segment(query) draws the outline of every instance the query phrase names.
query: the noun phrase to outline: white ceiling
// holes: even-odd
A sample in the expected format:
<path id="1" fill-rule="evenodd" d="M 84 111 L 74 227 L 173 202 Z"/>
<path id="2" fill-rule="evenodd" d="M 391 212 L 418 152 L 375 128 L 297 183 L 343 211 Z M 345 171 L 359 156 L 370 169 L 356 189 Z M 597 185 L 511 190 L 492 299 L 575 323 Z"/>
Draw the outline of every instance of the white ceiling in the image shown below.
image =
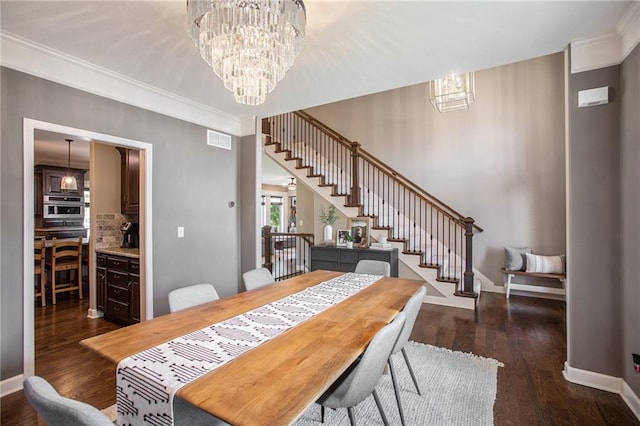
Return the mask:
<path id="1" fill-rule="evenodd" d="M 610 1 L 474 1 L 361 1 L 305 0 L 307 15 L 307 36 L 303 50 L 291 69 L 262 106 L 251 107 L 238 104 L 203 60 L 187 34 L 186 1 L 159 0 L 145 1 L 2 1 L 0 5 L 2 31 L 100 67 L 215 110 L 241 118 L 272 115 L 425 82 L 453 72 L 483 69 L 562 51 L 571 41 L 612 33 L 632 2 Z M 36 134 L 36 162 L 66 162 L 66 138 L 77 139 L 74 135 Z M 72 162 L 88 162 L 88 142 L 73 143 Z M 267 160 L 264 174 L 272 174 L 270 181 L 288 182 L 282 171 L 268 165 Z"/>
<path id="2" fill-rule="evenodd" d="M 428 81 L 456 71 L 478 70 L 561 51 L 573 40 L 611 33 L 632 2 L 608 1 L 501 1 L 497 2 L 423 1 L 336 1 L 306 0 L 307 20 L 307 36 L 303 50 L 291 69 L 262 106 L 251 107 L 238 104 L 202 59 L 187 34 L 186 1 L 1 1 L 2 30 L 195 102 L 238 117 L 263 116 L 330 103 L 341 100 Z"/>

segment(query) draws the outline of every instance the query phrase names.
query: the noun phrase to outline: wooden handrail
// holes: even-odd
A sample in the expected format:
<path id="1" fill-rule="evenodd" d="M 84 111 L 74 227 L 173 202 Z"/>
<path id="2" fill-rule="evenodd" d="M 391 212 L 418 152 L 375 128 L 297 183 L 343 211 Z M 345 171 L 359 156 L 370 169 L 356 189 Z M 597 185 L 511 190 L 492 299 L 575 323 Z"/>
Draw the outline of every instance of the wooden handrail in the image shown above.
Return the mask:
<path id="1" fill-rule="evenodd" d="M 397 179 L 417 193 L 426 201 L 436 204 L 447 213 L 452 220 L 457 220 L 463 227 L 466 216 L 460 213 L 433 195 L 426 191 L 418 185 L 361 147 L 358 142 L 353 142 L 304 111 L 300 110 L 293 113 L 297 115 L 313 124 L 332 136 L 347 148 L 352 149 L 356 144 L 358 155 L 373 163 L 384 172 Z M 474 223 L 473 228 L 478 232 L 483 232 L 483 228 Z"/>

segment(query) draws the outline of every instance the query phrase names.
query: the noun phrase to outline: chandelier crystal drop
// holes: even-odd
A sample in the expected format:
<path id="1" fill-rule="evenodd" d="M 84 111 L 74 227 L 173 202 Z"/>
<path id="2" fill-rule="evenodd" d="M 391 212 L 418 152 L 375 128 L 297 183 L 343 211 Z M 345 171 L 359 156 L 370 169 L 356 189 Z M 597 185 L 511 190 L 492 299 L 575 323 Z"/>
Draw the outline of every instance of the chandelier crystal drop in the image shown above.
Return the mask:
<path id="1" fill-rule="evenodd" d="M 187 11 L 190 35 L 203 58 L 223 81 L 225 87 L 233 93 L 236 101 L 241 104 L 256 105 L 264 103 L 267 94 L 274 90 L 275 86 L 284 76 L 301 50 L 305 36 L 306 11 L 302 0 L 187 0 Z"/>
<path id="2" fill-rule="evenodd" d="M 443 112 L 469 108 L 470 104 L 474 102 L 475 98 L 475 79 L 473 71 L 460 74 L 453 74 L 437 80 L 430 81 L 429 85 L 430 89 L 430 102 L 438 111 Z"/>

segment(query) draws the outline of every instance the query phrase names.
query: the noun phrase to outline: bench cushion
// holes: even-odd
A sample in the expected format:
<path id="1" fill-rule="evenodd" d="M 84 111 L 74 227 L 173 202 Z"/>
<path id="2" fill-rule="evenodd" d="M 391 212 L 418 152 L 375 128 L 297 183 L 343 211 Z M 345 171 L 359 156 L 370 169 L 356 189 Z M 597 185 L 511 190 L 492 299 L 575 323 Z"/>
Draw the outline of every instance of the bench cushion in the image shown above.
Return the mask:
<path id="1" fill-rule="evenodd" d="M 527 253 L 526 255 L 526 272 L 535 273 L 564 274 L 566 270 L 565 263 L 565 254 L 553 256 L 544 256 Z"/>
<path id="2" fill-rule="evenodd" d="M 526 259 L 525 255 L 532 252 L 532 249 L 530 247 L 516 248 L 504 246 L 505 254 L 505 269 L 515 271 L 524 271 L 526 267 Z"/>

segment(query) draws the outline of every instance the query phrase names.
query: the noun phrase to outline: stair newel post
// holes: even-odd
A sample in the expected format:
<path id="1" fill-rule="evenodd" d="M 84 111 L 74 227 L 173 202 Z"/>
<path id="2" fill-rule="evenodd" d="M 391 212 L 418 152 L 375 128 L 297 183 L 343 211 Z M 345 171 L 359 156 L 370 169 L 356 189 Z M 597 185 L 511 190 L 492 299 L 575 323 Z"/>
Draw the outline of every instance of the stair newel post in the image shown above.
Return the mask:
<path id="1" fill-rule="evenodd" d="M 352 142 L 351 147 L 351 160 L 352 164 L 351 171 L 351 187 L 349 203 L 350 206 L 358 206 L 360 202 L 359 168 L 359 164 L 360 152 L 359 153 L 360 145 L 358 142 Z"/>
<path id="2" fill-rule="evenodd" d="M 263 267 L 267 268 L 272 273 L 272 245 L 271 226 L 267 225 L 262 228 L 262 232 L 264 247 L 264 262 Z"/>
<path id="3" fill-rule="evenodd" d="M 464 273 L 462 294 L 470 296 L 475 296 L 474 289 L 474 279 L 472 255 L 473 253 L 473 229 L 474 219 L 469 217 L 463 219 L 465 230 L 465 269 Z"/>

